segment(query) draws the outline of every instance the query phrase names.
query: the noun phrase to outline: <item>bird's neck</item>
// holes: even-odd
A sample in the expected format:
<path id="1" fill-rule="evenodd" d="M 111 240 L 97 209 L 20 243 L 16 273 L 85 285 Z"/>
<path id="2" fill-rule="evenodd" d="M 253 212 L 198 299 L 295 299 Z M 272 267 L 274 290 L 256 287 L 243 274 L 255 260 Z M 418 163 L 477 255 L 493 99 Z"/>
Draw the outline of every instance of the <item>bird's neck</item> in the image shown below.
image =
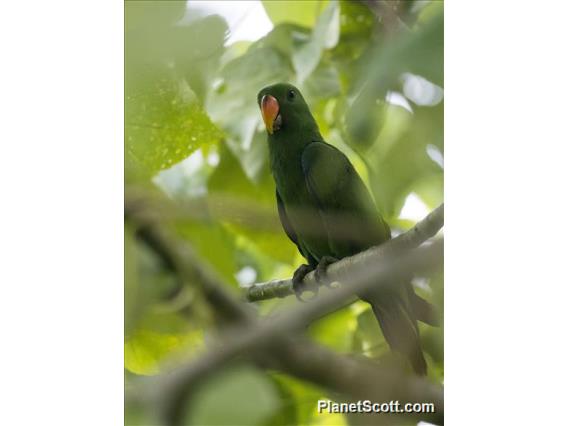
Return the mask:
<path id="1" fill-rule="evenodd" d="M 283 128 L 277 131 L 268 137 L 269 148 L 271 156 L 275 156 L 292 161 L 300 161 L 303 149 L 311 142 L 320 141 L 324 141 L 315 122 L 306 122 L 305 124 L 291 128 Z"/>

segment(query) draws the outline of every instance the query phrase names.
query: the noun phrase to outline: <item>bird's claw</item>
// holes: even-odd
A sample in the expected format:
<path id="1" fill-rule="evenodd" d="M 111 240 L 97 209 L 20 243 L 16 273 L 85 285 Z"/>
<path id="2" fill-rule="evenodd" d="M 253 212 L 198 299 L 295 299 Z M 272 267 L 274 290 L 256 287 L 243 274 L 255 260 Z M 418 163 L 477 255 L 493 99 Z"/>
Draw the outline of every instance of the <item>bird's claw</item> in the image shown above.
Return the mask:
<path id="1" fill-rule="evenodd" d="M 292 287 L 296 296 L 297 300 L 301 302 L 305 302 L 307 300 L 302 299 L 301 295 L 305 290 L 305 284 L 303 281 L 306 275 L 313 270 L 313 267 L 302 263 L 294 273 L 292 279 Z M 317 288 L 316 286 L 315 294 L 317 295 Z"/>
<path id="2" fill-rule="evenodd" d="M 314 271 L 315 278 L 317 282 L 327 287 L 331 287 L 331 284 L 328 279 L 327 274 L 327 269 L 331 264 L 335 263 L 338 259 L 330 256 L 323 256 Z"/>

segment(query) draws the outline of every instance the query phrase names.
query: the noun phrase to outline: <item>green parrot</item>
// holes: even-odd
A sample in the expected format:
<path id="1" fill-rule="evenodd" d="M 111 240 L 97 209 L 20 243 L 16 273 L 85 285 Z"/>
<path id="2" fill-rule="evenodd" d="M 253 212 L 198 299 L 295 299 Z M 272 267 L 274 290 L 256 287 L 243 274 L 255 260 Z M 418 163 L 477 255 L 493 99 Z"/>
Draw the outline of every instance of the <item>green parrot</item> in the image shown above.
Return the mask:
<path id="1" fill-rule="evenodd" d="M 378 212 L 372 199 L 362 180 L 346 156 L 335 147 L 326 143 L 319 132 L 318 126 L 299 90 L 292 85 L 281 83 L 263 88 L 258 94 L 257 99 L 267 131 L 271 171 L 276 185 L 276 199 L 280 220 L 286 234 L 309 264 L 302 265 L 294 272 L 293 285 L 297 297 L 301 300 L 303 278 L 309 272 L 315 269 L 316 279 L 323 280 L 328 265 L 335 261 L 383 243 L 391 238 L 390 228 Z M 436 317 L 430 304 L 415 294 L 409 281 L 402 285 L 398 282 L 357 295 L 370 304 L 390 348 L 406 356 L 417 374 L 426 375 L 427 367 L 421 348 L 417 319 L 436 326 Z"/>

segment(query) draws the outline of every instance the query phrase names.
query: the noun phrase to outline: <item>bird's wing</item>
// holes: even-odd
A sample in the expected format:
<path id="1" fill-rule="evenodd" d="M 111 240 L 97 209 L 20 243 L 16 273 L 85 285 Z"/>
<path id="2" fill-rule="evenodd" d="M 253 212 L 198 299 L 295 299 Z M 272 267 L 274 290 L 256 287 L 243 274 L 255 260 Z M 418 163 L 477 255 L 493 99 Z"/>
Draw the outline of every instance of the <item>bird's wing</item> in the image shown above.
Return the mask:
<path id="1" fill-rule="evenodd" d="M 338 251 L 336 256 L 344 256 L 353 254 L 372 245 L 380 244 L 390 238 L 390 229 L 379 214 L 371 197 L 362 180 L 346 156 L 340 151 L 327 143 L 313 142 L 306 147 L 302 155 L 302 167 L 309 193 L 324 219 L 331 245 L 335 245 Z"/>
<path id="2" fill-rule="evenodd" d="M 390 238 L 390 229 L 377 211 L 372 199 L 363 182 L 345 155 L 331 145 L 314 141 L 306 147 L 302 155 L 302 167 L 308 190 L 313 203 L 317 206 L 327 232 L 328 245 L 332 252 L 325 254 L 340 257 L 352 255 L 370 246 L 380 244 Z M 408 356 L 416 373 L 422 375 L 426 374 L 427 368 L 420 345 L 419 331 L 414 312 L 408 298 L 412 289 L 404 286 L 396 285 L 370 289 L 360 296 L 370 303 L 388 344 L 392 349 Z"/>
<path id="3" fill-rule="evenodd" d="M 282 200 L 277 190 L 276 191 L 276 195 L 278 211 L 279 217 L 282 225 L 288 238 L 293 241 L 298 246 L 298 239 L 296 233 L 293 228 L 289 220 Z"/>

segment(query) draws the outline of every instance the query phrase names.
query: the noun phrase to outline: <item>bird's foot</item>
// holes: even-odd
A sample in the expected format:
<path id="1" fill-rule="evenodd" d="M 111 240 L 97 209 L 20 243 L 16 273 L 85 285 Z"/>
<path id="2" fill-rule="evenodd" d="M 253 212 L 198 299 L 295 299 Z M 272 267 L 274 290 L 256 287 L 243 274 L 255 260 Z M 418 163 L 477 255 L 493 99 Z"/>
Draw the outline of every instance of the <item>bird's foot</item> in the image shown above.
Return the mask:
<path id="1" fill-rule="evenodd" d="M 303 281 L 306 275 L 315 269 L 311 266 L 306 264 L 301 264 L 296 270 L 293 275 L 292 280 L 292 286 L 296 297 L 299 301 L 304 302 L 306 301 L 300 297 L 305 290 L 306 285 Z M 317 286 L 316 288 L 316 295 L 317 293 Z"/>
<path id="2" fill-rule="evenodd" d="M 317 282 L 330 288 L 330 284 L 327 274 L 327 268 L 332 264 L 339 260 L 330 256 L 323 256 L 315 269 L 314 273 Z"/>

